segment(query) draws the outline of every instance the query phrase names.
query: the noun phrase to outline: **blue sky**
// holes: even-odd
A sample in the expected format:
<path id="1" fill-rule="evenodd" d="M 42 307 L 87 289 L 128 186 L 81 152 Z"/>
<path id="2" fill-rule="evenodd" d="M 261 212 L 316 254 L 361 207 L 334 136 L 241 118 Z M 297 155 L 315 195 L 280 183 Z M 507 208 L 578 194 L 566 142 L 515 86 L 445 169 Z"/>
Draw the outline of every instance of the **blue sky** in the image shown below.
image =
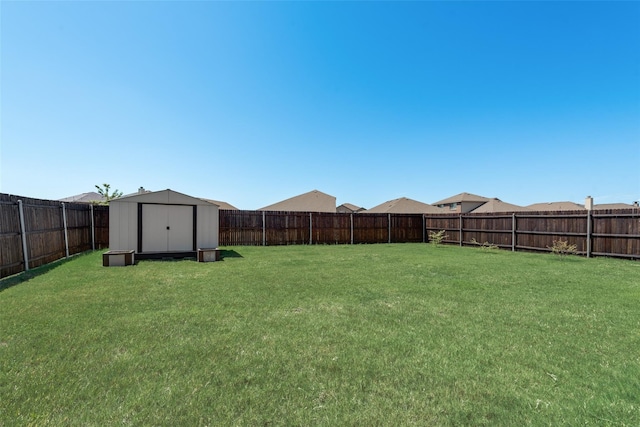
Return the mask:
<path id="1" fill-rule="evenodd" d="M 298 2 L 0 1 L 0 125 L 0 192 L 38 198 L 56 199 L 94 190 L 94 185 L 106 183 L 129 194 L 142 186 L 155 191 L 170 188 L 193 196 L 223 200 L 243 209 L 256 209 L 314 189 L 336 196 L 338 204 L 347 202 L 369 208 L 391 199 L 406 197 L 430 203 L 464 191 L 523 205 L 548 201 L 582 201 L 590 194 L 597 204 L 640 200 L 640 2 Z"/>

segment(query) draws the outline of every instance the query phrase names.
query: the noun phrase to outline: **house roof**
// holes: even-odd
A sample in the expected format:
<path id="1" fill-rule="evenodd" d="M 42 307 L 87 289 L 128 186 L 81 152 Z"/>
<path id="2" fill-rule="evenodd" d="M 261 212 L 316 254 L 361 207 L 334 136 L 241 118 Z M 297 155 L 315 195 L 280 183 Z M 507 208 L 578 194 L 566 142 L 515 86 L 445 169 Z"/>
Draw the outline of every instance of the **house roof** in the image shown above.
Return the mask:
<path id="1" fill-rule="evenodd" d="M 218 205 L 220 210 L 239 210 L 239 209 L 232 205 L 226 202 L 209 199 L 201 199 L 211 203 Z"/>
<path id="2" fill-rule="evenodd" d="M 361 213 L 443 213 L 444 210 L 435 206 L 404 197 L 392 200 L 383 203 Z"/>
<path id="3" fill-rule="evenodd" d="M 433 205 L 442 205 L 455 203 L 470 202 L 486 202 L 492 199 L 489 198 L 469 193 L 463 192 L 451 197 L 441 200 L 437 202 L 433 203 Z"/>
<path id="4" fill-rule="evenodd" d="M 342 207 L 344 207 L 350 210 L 355 212 L 358 211 L 365 210 L 363 207 L 357 206 L 353 204 L 349 203 L 343 203 L 337 208 Z"/>
<path id="5" fill-rule="evenodd" d="M 291 211 L 314 212 L 336 212 L 336 197 L 327 194 L 313 189 L 312 191 L 298 195 L 259 209 L 261 211 Z"/>
<path id="6" fill-rule="evenodd" d="M 105 198 L 97 192 L 88 192 L 77 195 L 68 197 L 58 200 L 64 202 L 86 203 L 101 202 L 105 201 Z"/>
<path id="7" fill-rule="evenodd" d="M 483 213 L 506 212 L 510 212 L 531 211 L 529 208 L 508 203 L 502 201 L 497 198 L 493 198 L 488 201 L 477 208 L 471 211 L 471 213 Z"/>
<path id="8" fill-rule="evenodd" d="M 573 202 L 567 201 L 560 202 L 552 202 L 532 204 L 527 206 L 530 210 L 537 211 L 556 211 L 583 210 L 587 210 L 584 206 Z"/>
<path id="9" fill-rule="evenodd" d="M 611 203 L 609 204 L 598 204 L 594 205 L 593 209 L 595 210 L 614 209 L 629 209 L 634 207 L 635 206 L 631 204 L 621 203 Z"/>

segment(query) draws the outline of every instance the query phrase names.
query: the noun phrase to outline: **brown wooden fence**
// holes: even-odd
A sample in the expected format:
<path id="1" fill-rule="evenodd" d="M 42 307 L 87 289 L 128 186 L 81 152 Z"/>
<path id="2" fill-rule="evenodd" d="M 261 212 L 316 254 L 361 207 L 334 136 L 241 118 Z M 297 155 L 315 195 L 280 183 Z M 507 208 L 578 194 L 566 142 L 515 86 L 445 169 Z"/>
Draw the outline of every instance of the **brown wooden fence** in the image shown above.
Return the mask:
<path id="1" fill-rule="evenodd" d="M 219 241 L 221 246 L 254 245 L 330 244 L 388 243 L 425 242 L 424 220 L 422 214 L 356 214 L 336 213 L 220 210 L 220 224 Z"/>
<path id="2" fill-rule="evenodd" d="M 108 247 L 108 207 L 74 203 L 62 203 L 58 201 L 43 200 L 0 194 L 0 277 L 4 277 L 46 264 L 71 255 L 93 249 L 100 249 Z"/>
<path id="3" fill-rule="evenodd" d="M 640 259 L 640 209 L 557 212 L 522 212 L 511 214 L 360 214 L 220 210 L 219 239 L 220 246 L 258 245 L 335 244 L 427 242 L 429 231 L 446 230 L 445 243 L 463 245 L 488 243 L 508 250 L 549 251 L 555 240 L 563 240 L 576 245 L 579 253 L 588 256 L 607 256 Z M 36 199 L 0 194 L 0 277 L 4 277 L 60 259 L 86 250 L 107 248 L 109 229 L 108 207 Z"/>
<path id="4" fill-rule="evenodd" d="M 627 209 L 584 211 L 524 212 L 509 214 L 452 214 L 425 215 L 425 227 L 427 232 L 445 230 L 446 234 L 445 243 L 468 245 L 487 243 L 510 250 L 549 251 L 555 241 L 564 241 L 576 245 L 578 253 L 587 256 L 607 256 L 640 259 L 640 208 Z"/>

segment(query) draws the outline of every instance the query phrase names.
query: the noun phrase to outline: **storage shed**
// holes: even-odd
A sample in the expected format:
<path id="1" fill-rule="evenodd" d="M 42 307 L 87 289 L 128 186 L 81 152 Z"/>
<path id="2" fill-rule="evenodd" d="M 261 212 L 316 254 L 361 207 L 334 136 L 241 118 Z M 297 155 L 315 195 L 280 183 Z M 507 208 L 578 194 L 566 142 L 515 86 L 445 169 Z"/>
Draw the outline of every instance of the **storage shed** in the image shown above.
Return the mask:
<path id="1" fill-rule="evenodd" d="M 111 251 L 134 251 L 136 259 L 196 256 L 197 251 L 202 248 L 217 248 L 219 231 L 219 207 L 215 204 L 168 189 L 161 191 L 135 194 L 111 200 L 109 206 L 109 246 Z"/>

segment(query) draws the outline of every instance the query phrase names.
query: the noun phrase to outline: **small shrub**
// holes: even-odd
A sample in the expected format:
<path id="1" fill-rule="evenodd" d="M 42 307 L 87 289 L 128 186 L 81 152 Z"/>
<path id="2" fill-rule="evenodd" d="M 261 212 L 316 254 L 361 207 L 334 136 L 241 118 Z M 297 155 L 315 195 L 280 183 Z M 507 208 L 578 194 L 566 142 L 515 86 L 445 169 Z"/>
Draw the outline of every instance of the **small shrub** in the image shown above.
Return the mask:
<path id="1" fill-rule="evenodd" d="M 568 255 L 575 255 L 577 252 L 577 245 L 571 244 L 567 241 L 559 240 L 553 240 L 553 246 L 548 247 L 552 253 L 557 255 L 561 257 Z"/>
<path id="2" fill-rule="evenodd" d="M 437 232 L 433 231 L 430 231 L 428 235 L 429 237 L 429 241 L 432 245 L 437 246 L 441 244 L 441 243 L 449 236 L 445 235 L 446 230 L 441 230 Z"/>
<path id="3" fill-rule="evenodd" d="M 478 242 L 474 237 L 471 241 L 472 244 L 479 246 L 483 249 L 490 250 L 496 250 L 500 248 L 496 245 L 492 243 L 490 243 L 486 241 L 483 243 Z"/>

